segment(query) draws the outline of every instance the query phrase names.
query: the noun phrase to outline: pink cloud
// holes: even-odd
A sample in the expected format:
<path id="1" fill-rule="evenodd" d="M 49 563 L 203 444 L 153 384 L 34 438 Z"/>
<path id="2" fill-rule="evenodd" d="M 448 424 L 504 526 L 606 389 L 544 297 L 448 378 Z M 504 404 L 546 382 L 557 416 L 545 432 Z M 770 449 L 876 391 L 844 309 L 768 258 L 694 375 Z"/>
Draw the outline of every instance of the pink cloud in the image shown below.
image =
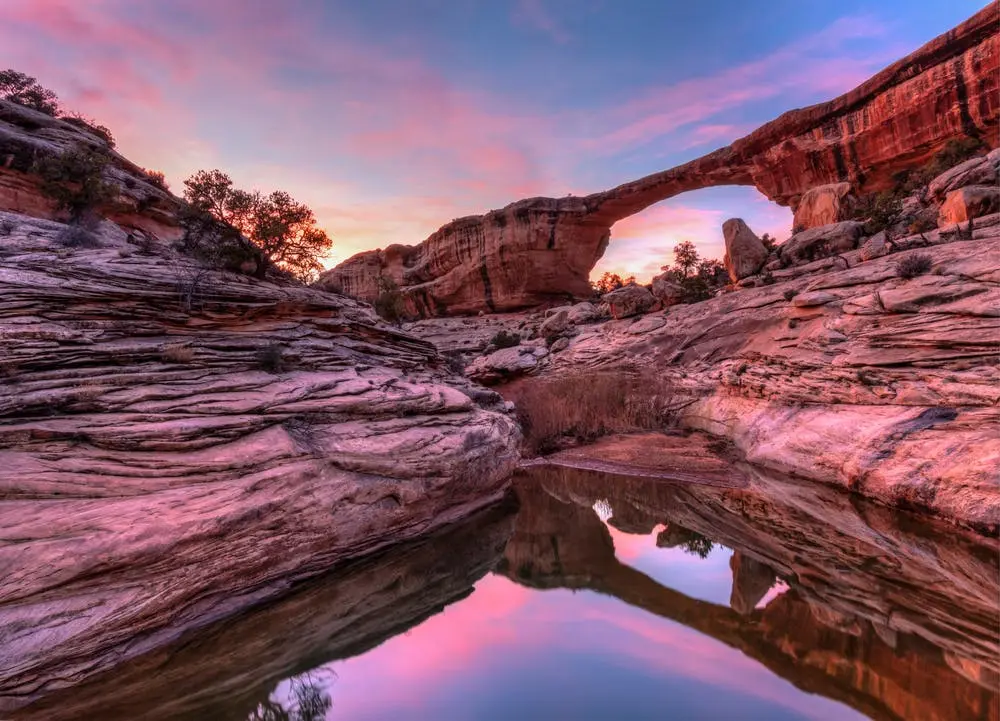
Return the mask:
<path id="1" fill-rule="evenodd" d="M 318 20 L 307 5 L 259 2 L 175 0 L 168 9 L 121 0 L 6 0 L 0 39 L 10 64 L 35 74 L 59 92 L 68 106 L 92 116 L 113 129 L 123 153 L 142 165 L 163 170 L 175 191 L 187 175 L 202 167 L 224 167 L 238 184 L 268 190 L 280 187 L 312 205 L 337 244 L 331 262 L 363 248 L 418 242 L 453 217 L 484 212 L 526 196 L 593 193 L 601 187 L 579 188 L 573 181 L 585 159 L 633 150 L 658 137 L 688 128 L 675 142 L 674 150 L 733 138 L 741 129 L 713 117 L 724 111 L 790 90 L 833 93 L 845 89 L 899 50 L 886 44 L 878 57 L 837 57 L 847 40 L 878 36 L 882 29 L 867 19 L 846 20 L 756 61 L 711 75 L 647 90 L 610 109 L 598 107 L 572 112 L 540 111 L 517 99 L 454 84 L 419 56 L 368 44 L 347 32 L 335 37 L 317 35 Z M 700 213 L 701 220 L 651 211 L 616 225 L 606 263 L 627 263 L 643 273 L 657 269 L 678 237 L 704 244 L 706 255 L 719 256 L 718 216 Z M 524 0 L 517 6 L 517 21 L 558 39 L 570 39 L 555 15 L 539 0 Z M 285 80 L 304 74 L 312 80 L 304 87 Z M 254 157 L 263 151 L 270 156 L 266 167 Z"/>
<path id="2" fill-rule="evenodd" d="M 742 125 L 724 124 L 707 124 L 697 126 L 687 134 L 687 139 L 680 146 L 681 150 L 703 145 L 709 143 L 717 143 L 721 145 L 725 145 L 746 134 L 751 128 Z"/>
<path id="3" fill-rule="evenodd" d="M 566 44 L 571 40 L 571 36 L 562 24 L 554 18 L 552 14 L 545 6 L 543 0 L 518 0 L 512 15 L 515 24 L 533 29 L 545 34 L 558 44 Z"/>

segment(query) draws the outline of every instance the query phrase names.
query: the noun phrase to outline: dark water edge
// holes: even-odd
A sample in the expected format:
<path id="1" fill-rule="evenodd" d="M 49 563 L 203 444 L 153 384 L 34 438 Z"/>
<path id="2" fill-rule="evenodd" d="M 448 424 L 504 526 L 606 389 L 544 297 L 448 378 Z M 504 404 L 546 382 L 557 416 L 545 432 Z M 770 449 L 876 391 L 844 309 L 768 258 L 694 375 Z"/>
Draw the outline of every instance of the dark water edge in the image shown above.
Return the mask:
<path id="1" fill-rule="evenodd" d="M 851 718 L 848 708 L 872 719 L 1000 721 L 1000 547 L 996 541 L 865 502 L 832 489 L 746 470 L 750 481 L 745 489 L 671 483 L 577 469 L 541 467 L 523 470 L 515 480 L 516 496 L 426 540 L 397 547 L 302 584 L 283 599 L 185 636 L 180 642 L 144 655 L 77 686 L 57 691 L 7 716 L 11 719 L 262 720 L 341 718 L 336 700 L 347 680 L 332 681 L 330 666 L 345 659 L 371 659 L 377 666 L 410 654 L 429 665 L 438 635 L 445 649 L 443 619 L 467 637 L 489 622 L 475 600 L 514 590 L 545 601 L 582 636 L 596 632 L 602 612 L 681 631 L 705 644 L 732 673 L 766 673 L 783 682 L 779 693 L 802 709 L 832 701 L 842 705 L 786 718 Z M 610 664 L 600 671 L 617 694 L 613 711 L 588 701 L 585 718 L 698 718 L 709 701 L 693 692 L 693 671 L 619 674 L 628 654 L 603 638 L 606 651 L 559 659 L 579 672 L 542 699 L 527 684 L 499 689 L 521 703 L 518 718 L 551 718 L 551 710 L 574 709 L 566 693 L 587 696 L 585 660 Z M 623 557 L 631 539 L 642 541 L 649 554 L 683 551 L 696 565 L 715 548 L 730 549 L 731 592 L 728 604 L 679 590 L 684 581 L 646 572 Z M 422 694 L 443 697 L 445 685 L 468 687 L 461 699 L 433 711 L 415 701 L 412 718 L 498 718 L 478 709 L 469 697 L 491 695 L 461 661 L 430 675 Z M 541 663 L 536 675 L 553 671 L 554 663 L 512 640 L 493 647 L 492 653 L 523 669 Z M 676 715 L 648 709 L 656 686 L 673 689 Z M 411 718 L 374 695 L 363 718 Z M 681 654 L 680 647 L 662 639 L 641 649 L 654 657 Z M 517 634 L 525 639 L 542 635 L 545 628 L 517 615 Z M 752 692 L 743 692 L 743 713 L 730 718 L 755 718 Z M 548 645 L 561 648 L 568 640 L 559 636 Z"/>

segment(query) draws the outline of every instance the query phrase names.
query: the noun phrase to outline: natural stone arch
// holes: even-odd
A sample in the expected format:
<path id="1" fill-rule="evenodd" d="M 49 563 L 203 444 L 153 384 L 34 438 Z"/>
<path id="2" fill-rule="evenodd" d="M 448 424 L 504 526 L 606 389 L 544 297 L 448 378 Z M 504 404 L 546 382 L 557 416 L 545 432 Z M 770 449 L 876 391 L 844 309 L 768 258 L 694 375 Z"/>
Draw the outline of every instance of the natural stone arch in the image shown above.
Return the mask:
<path id="1" fill-rule="evenodd" d="M 607 247 L 612 223 L 682 192 L 721 185 L 754 185 L 769 199 L 795 209 L 806 190 L 846 181 L 856 193 L 889 188 L 894 172 L 923 165 L 950 140 L 974 134 L 993 148 L 1000 146 L 1000 75 L 995 70 L 1000 60 L 1000 34 L 996 33 L 994 7 L 990 5 L 948 33 L 943 34 L 849 92 L 829 102 L 788 112 L 729 146 L 682 165 L 586 197 L 534 198 L 515 202 L 502 209 L 453 221 L 416 246 L 397 245 L 356 255 L 322 276 L 319 285 L 372 302 L 380 291 L 380 279 L 388 278 L 401 288 L 409 313 L 422 316 L 513 310 L 589 294 L 588 274 Z"/>

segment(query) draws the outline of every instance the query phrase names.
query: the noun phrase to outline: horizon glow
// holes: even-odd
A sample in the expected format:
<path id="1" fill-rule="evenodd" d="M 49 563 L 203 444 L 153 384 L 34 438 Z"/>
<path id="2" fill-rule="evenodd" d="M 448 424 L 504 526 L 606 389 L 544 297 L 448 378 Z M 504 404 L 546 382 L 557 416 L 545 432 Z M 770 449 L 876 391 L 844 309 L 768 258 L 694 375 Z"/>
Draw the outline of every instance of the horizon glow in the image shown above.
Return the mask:
<path id="1" fill-rule="evenodd" d="M 181 193 L 183 180 L 199 169 L 222 168 L 240 188 L 287 191 L 313 208 L 321 225 L 335 240 L 328 267 L 362 250 L 417 243 L 454 218 L 485 213 L 525 197 L 587 195 L 681 163 L 723 146 L 783 112 L 837 96 L 985 6 L 982 0 L 905 3 L 901 0 L 820 2 L 704 0 L 694 5 L 648 0 L 515 0 L 489 3 L 476 0 L 371 0 L 363 4 L 323 0 L 130 2 L 126 0 L 2 0 L 1 65 L 28 73 L 59 94 L 63 105 L 112 128 L 121 153 L 143 167 L 162 170 L 174 193 Z M 615 224 L 608 252 L 593 271 L 634 274 L 643 282 L 670 261 L 674 244 L 690 239 L 705 257 L 722 257 L 722 221 L 742 216 L 755 232 L 787 238 L 792 215 L 749 187 L 700 190 L 671 199 Z"/>

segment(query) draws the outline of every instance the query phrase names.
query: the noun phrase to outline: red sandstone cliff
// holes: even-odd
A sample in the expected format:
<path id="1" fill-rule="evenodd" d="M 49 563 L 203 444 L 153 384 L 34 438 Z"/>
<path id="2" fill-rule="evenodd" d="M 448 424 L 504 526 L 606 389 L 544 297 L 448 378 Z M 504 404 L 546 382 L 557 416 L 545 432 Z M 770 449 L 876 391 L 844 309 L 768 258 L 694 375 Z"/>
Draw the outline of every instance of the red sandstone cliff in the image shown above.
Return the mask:
<path id="1" fill-rule="evenodd" d="M 754 185 L 772 201 L 795 208 L 805 190 L 846 180 L 856 193 L 884 190 L 894 172 L 922 165 L 950 140 L 966 136 L 978 136 L 991 147 L 1000 146 L 1000 37 L 998 19 L 1000 8 L 995 1 L 965 22 L 887 68 L 853 90 L 829 102 L 790 111 L 729 146 L 677 167 L 585 197 L 525 199 L 481 216 L 471 216 L 448 223 L 417 246 L 396 245 L 356 255 L 322 276 L 320 284 L 370 302 L 378 296 L 380 277 L 391 279 L 402 289 L 409 313 L 425 316 L 520 309 L 549 301 L 590 295 L 588 274 L 606 249 L 612 224 L 659 201 L 691 190 L 720 185 Z"/>

